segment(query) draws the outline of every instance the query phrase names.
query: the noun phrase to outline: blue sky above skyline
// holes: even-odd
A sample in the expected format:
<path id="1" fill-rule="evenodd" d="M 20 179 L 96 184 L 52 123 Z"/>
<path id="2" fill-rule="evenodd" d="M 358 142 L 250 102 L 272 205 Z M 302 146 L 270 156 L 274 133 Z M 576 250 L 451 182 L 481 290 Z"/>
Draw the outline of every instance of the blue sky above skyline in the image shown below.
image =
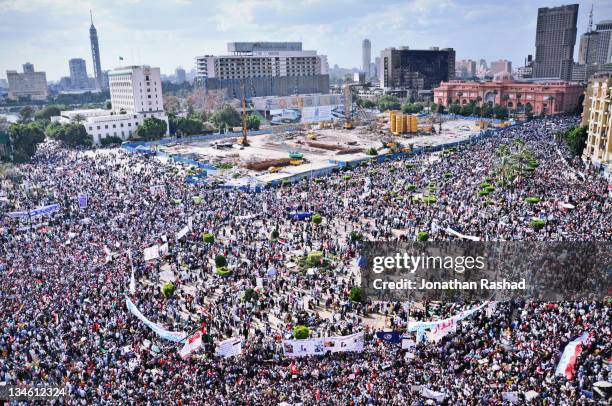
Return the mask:
<path id="1" fill-rule="evenodd" d="M 538 0 L 495 1 L 475 0 L 388 0 L 374 1 L 352 0 L 226 0 L 222 1 L 194 0 L 0 0 L 0 77 L 4 78 L 6 69 L 20 70 L 23 63 L 32 62 L 38 70 L 46 70 L 48 80 L 57 80 L 62 76 L 68 76 L 68 59 L 76 57 L 86 59 L 88 74 L 93 75 L 89 38 L 89 9 L 94 11 L 94 23 L 98 31 L 103 69 L 111 69 L 119 65 L 119 56 L 124 56 L 124 64 L 147 64 L 161 67 L 162 73 L 172 73 L 177 65 L 191 70 L 196 55 L 226 53 L 226 43 L 232 41 L 302 41 L 305 49 L 313 49 L 328 56 L 330 66 L 359 67 L 361 59 L 361 42 L 365 37 L 371 40 L 373 57 L 386 47 L 407 45 L 415 50 L 434 46 L 455 48 L 458 59 L 475 59 L 484 58 L 488 61 L 504 58 L 511 60 L 514 67 L 521 65 L 527 54 L 534 54 L 535 30 L 538 7 L 562 5 L 560 1 Z M 578 31 L 575 50 L 576 59 L 580 35 L 586 31 L 590 6 L 594 3 L 594 22 L 612 18 L 612 0 L 580 1 Z"/>

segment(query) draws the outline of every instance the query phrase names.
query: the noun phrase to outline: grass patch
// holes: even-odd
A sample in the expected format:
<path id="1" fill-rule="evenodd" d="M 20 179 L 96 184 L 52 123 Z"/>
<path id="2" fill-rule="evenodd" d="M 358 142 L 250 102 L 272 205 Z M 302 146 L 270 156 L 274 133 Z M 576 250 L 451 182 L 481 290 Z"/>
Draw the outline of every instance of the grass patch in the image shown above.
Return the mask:
<path id="1" fill-rule="evenodd" d="M 417 233 L 416 240 L 420 242 L 427 241 L 429 240 L 429 233 L 424 231 L 421 231 Z"/>
<path id="2" fill-rule="evenodd" d="M 531 219 L 529 222 L 529 226 L 533 228 L 534 230 L 538 230 L 542 228 L 546 225 L 546 221 L 541 219 Z"/>

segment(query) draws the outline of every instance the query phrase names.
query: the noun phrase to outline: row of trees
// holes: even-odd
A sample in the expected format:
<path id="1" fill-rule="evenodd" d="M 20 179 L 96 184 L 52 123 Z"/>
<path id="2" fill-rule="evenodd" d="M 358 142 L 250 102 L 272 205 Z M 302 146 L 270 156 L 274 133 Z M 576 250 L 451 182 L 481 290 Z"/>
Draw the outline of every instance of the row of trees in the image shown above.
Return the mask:
<path id="1" fill-rule="evenodd" d="M 509 115 L 508 108 L 498 104 L 486 103 L 482 106 L 478 106 L 474 101 L 463 105 L 456 103 L 451 104 L 448 109 L 449 113 L 464 116 L 475 116 L 487 118 L 507 119 Z"/>
<path id="2" fill-rule="evenodd" d="M 223 131 L 233 127 L 237 127 L 242 125 L 242 117 L 240 113 L 229 104 L 226 104 L 209 116 L 205 111 L 199 114 L 192 112 L 188 112 L 188 116 L 183 118 L 175 116 L 171 116 L 170 127 L 170 133 L 173 135 L 193 135 L 205 133 L 211 133 L 216 130 Z M 257 115 L 251 114 L 247 116 L 247 128 L 250 130 L 258 130 L 262 122 Z"/>
<path id="3" fill-rule="evenodd" d="M 571 152 L 576 156 L 580 156 L 586 146 L 588 136 L 587 132 L 588 126 L 584 125 L 567 130 L 562 136 L 563 139 L 566 143 Z"/>

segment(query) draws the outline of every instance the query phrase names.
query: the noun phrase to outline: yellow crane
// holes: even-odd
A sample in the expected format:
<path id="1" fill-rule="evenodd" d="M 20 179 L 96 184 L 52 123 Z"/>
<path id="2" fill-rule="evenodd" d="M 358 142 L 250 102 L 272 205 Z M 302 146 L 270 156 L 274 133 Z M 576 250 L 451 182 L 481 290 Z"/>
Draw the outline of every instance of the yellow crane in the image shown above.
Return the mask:
<path id="1" fill-rule="evenodd" d="M 241 102 L 242 106 L 242 137 L 236 143 L 245 147 L 250 145 L 247 138 L 248 131 L 247 126 L 247 121 L 248 117 L 246 111 L 246 99 L 245 94 L 244 81 L 242 80 L 241 82 L 242 98 Z"/>
<path id="2" fill-rule="evenodd" d="M 355 127 L 352 122 L 352 93 L 350 84 L 343 84 L 344 107 L 344 111 L 345 121 L 343 125 L 343 129 L 351 130 Z"/>

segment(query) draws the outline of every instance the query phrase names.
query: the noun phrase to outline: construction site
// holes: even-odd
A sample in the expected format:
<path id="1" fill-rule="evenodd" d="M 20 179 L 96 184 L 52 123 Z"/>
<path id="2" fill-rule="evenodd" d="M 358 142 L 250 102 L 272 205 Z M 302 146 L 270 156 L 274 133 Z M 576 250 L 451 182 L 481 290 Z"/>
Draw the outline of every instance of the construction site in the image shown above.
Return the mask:
<path id="1" fill-rule="evenodd" d="M 241 135 L 229 134 L 212 136 L 208 139 L 163 144 L 156 147 L 160 156 L 169 157 L 180 156 L 201 164 L 206 168 L 206 182 L 215 182 L 239 187 L 255 183 L 262 184 L 274 184 L 284 180 L 291 181 L 307 176 L 319 176 L 331 172 L 334 168 L 350 165 L 384 154 L 417 151 L 430 147 L 442 146 L 468 140 L 492 124 L 488 122 L 430 114 L 407 115 L 397 111 L 379 112 L 361 109 L 353 105 L 351 92 L 348 86 L 345 91 L 345 114 L 343 118 L 314 123 L 297 123 L 267 126 L 263 134 L 249 135 L 244 122 Z M 243 99 L 243 117 L 245 117 L 245 103 Z M 497 126 L 508 125 L 499 122 Z"/>

